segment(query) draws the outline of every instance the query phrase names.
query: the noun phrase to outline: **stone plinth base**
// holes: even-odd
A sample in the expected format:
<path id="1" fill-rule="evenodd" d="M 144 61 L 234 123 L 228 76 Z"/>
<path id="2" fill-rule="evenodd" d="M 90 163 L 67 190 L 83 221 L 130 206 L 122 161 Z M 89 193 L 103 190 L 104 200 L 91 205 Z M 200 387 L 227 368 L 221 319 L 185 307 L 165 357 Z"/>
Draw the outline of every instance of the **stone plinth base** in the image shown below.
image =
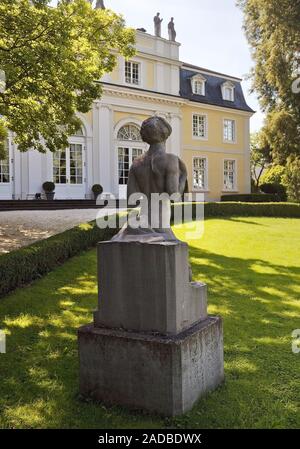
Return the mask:
<path id="1" fill-rule="evenodd" d="M 119 328 L 139 332 L 157 332 L 161 334 L 176 334 L 193 325 L 199 321 L 207 319 L 207 289 L 205 283 L 189 282 L 188 248 L 187 244 L 182 242 L 127 242 L 110 241 L 98 243 L 99 308 L 94 315 L 94 323 L 96 327 Z"/>
<path id="2" fill-rule="evenodd" d="M 211 316 L 177 335 L 165 336 L 104 328 L 96 328 L 93 324 L 81 327 L 78 332 L 80 364 L 80 391 L 82 395 L 90 397 L 108 404 L 117 404 L 136 409 L 142 409 L 158 413 L 167 416 L 175 416 L 188 411 L 199 398 L 209 391 L 215 389 L 224 379 L 223 362 L 223 343 L 222 322 L 221 318 Z"/>

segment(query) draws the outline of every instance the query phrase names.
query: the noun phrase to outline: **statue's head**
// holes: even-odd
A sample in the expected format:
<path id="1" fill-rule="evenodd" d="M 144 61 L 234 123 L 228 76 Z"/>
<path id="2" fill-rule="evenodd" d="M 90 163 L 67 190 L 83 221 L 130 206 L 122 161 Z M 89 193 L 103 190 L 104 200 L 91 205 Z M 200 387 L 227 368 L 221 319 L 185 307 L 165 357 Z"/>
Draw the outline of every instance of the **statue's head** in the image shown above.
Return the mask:
<path id="1" fill-rule="evenodd" d="M 143 141 L 149 144 L 160 143 L 165 142 L 172 132 L 172 129 L 170 125 L 166 120 L 161 117 L 157 116 L 153 116 L 145 120 L 142 124 L 140 133 Z"/>

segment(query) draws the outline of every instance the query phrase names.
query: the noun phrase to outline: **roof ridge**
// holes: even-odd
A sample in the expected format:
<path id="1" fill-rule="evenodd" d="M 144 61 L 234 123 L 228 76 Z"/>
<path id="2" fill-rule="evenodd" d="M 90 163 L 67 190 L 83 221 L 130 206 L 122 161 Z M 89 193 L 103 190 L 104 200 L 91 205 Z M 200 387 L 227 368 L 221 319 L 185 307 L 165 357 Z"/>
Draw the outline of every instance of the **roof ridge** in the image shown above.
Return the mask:
<path id="1" fill-rule="evenodd" d="M 208 69 L 198 66 L 188 63 L 182 62 L 182 67 L 189 67 L 189 68 L 198 70 L 201 72 L 206 72 L 210 74 L 218 75 L 224 77 L 236 80 L 237 81 L 243 81 L 243 79 L 238 77 L 226 74 Z"/>

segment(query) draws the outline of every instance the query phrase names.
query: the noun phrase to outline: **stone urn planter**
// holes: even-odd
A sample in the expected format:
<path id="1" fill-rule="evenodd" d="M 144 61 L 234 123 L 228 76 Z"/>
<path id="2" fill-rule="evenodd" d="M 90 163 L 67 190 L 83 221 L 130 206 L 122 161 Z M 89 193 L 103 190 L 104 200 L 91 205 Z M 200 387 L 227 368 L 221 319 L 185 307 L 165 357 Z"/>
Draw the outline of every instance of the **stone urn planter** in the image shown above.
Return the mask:
<path id="1" fill-rule="evenodd" d="M 44 193 L 45 191 L 46 198 L 48 201 L 52 201 L 54 199 L 55 191 L 54 193 L 55 188 L 55 184 L 53 182 L 47 181 L 48 182 L 44 182 L 43 187 Z"/>
<path id="2" fill-rule="evenodd" d="M 95 184 L 92 186 L 92 190 L 95 202 L 97 199 L 98 195 L 102 194 L 103 190 L 103 187 L 99 184 Z"/>

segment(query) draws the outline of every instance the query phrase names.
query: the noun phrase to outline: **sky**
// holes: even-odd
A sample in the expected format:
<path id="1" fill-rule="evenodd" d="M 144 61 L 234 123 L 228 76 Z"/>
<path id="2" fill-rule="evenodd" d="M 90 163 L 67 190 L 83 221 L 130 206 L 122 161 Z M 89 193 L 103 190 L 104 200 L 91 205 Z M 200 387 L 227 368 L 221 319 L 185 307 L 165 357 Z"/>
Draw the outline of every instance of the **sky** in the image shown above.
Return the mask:
<path id="1" fill-rule="evenodd" d="M 255 94 L 250 94 L 251 81 L 245 79 L 254 63 L 251 57 L 250 50 L 243 29 L 243 15 L 241 11 L 236 5 L 236 0 L 104 0 L 105 6 L 124 16 L 127 26 L 135 28 L 144 27 L 149 33 L 154 34 L 153 17 L 159 11 L 164 20 L 162 24 L 162 36 L 167 38 L 167 25 L 171 16 L 174 18 L 177 35 L 177 41 L 181 43 L 180 54 L 180 60 L 186 62 L 223 73 L 241 78 L 244 92 L 248 105 L 257 112 L 250 120 L 251 132 L 258 131 L 262 125 L 263 119 L 263 114 L 260 110 L 258 102 Z"/>

